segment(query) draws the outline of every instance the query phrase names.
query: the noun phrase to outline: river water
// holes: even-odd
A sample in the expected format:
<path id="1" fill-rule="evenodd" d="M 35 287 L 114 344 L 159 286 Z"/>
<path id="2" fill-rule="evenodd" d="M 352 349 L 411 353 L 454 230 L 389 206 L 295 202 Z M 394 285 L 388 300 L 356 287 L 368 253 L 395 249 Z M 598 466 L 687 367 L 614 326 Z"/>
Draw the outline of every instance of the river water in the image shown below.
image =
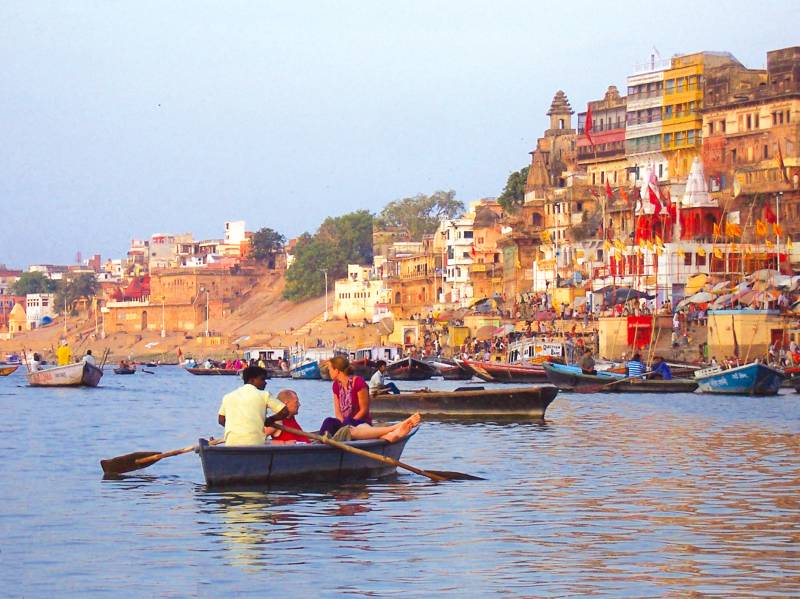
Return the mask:
<path id="1" fill-rule="evenodd" d="M 418 467 L 469 472 L 487 480 L 435 483 L 407 472 L 384 480 L 333 486 L 222 491 L 206 490 L 198 457 L 192 453 L 170 458 L 119 480 L 103 480 L 98 460 L 138 450 L 164 451 L 194 444 L 199 436 L 220 435 L 215 415 L 223 394 L 239 385 L 235 377 L 196 377 L 172 366 L 120 377 L 107 370 L 100 388 L 51 390 L 26 387 L 22 372 L 0 380 L 0 587 L 8 597 L 226 597 L 317 596 L 428 597 L 439 593 L 457 597 L 498 596 L 800 596 L 800 396 L 785 391 L 775 398 L 716 397 L 690 394 L 659 396 L 559 394 L 543 422 L 426 422 L 404 451 L 403 460 Z M 303 401 L 299 421 L 310 430 L 332 409 L 328 382 L 271 380 L 267 389 L 295 388 Z M 428 386 L 448 389 L 465 383 L 429 381 Z"/>

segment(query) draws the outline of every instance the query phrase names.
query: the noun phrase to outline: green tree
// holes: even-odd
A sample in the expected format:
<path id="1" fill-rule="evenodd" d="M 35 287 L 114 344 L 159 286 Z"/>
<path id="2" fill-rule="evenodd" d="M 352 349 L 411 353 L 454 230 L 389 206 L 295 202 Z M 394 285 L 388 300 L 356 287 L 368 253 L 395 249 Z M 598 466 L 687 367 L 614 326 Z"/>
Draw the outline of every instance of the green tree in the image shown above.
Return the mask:
<path id="1" fill-rule="evenodd" d="M 13 293 L 17 295 L 26 295 L 30 293 L 52 293 L 57 290 L 57 282 L 50 279 L 40 272 L 25 272 L 20 277 L 12 286 Z"/>
<path id="2" fill-rule="evenodd" d="M 393 201 L 386 205 L 376 220 L 376 224 L 381 227 L 399 227 L 406 228 L 410 233 L 412 240 L 421 240 L 424 235 L 434 233 L 442 219 L 452 219 L 463 215 L 465 209 L 463 203 L 455 199 L 456 191 L 450 190 L 448 191 L 437 191 L 429 196 L 422 194 Z"/>
<path id="3" fill-rule="evenodd" d="M 81 273 L 76 276 L 64 279 L 58 287 L 55 301 L 57 306 L 62 306 L 67 305 L 71 312 L 74 308 L 74 304 L 81 299 L 90 299 L 96 295 L 99 287 L 96 277 L 94 273 Z"/>
<path id="4" fill-rule="evenodd" d="M 297 241 L 294 251 L 294 260 L 286 275 L 286 284 L 283 294 L 285 298 L 295 302 L 322 295 L 325 289 L 325 278 L 324 271 L 327 270 L 329 289 L 332 289 L 335 279 L 346 277 L 348 264 L 369 264 L 372 260 L 372 241 L 373 217 L 366 209 L 343 215 L 344 216 L 326 218 L 314 236 L 304 233 Z"/>
<path id="5" fill-rule="evenodd" d="M 283 250 L 286 240 L 284 236 L 278 232 L 268 227 L 263 227 L 254 234 L 251 240 L 250 253 L 250 257 L 259 261 L 266 262 L 270 268 L 274 268 L 275 264 L 275 256 Z"/>
<path id="6" fill-rule="evenodd" d="M 527 166 L 519 170 L 510 174 L 502 194 L 498 198 L 498 202 L 503 209 L 508 212 L 514 212 L 518 207 L 523 205 L 529 167 Z"/>

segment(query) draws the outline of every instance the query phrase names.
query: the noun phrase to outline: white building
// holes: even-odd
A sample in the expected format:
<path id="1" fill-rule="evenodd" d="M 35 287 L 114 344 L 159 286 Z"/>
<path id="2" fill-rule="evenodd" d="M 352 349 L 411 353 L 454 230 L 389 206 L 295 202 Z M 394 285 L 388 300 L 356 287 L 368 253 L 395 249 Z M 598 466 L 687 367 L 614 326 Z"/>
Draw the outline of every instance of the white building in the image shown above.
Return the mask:
<path id="1" fill-rule="evenodd" d="M 225 229 L 224 240 L 225 244 L 241 244 L 246 238 L 245 223 L 244 219 L 239 221 L 231 221 L 225 222 Z"/>
<path id="2" fill-rule="evenodd" d="M 348 320 L 352 323 L 359 323 L 364 321 L 373 322 L 376 312 L 380 315 L 386 310 L 380 310 L 380 305 L 387 304 L 382 280 L 375 275 L 371 267 L 351 264 L 348 268 L 348 275 L 346 279 L 337 280 L 334 285 L 334 292 L 333 313 L 335 317 L 343 319 L 346 315 Z"/>
<path id="3" fill-rule="evenodd" d="M 40 325 L 43 318 L 48 317 L 52 318 L 56 316 L 55 294 L 43 293 L 45 294 L 27 294 L 26 299 L 26 316 L 28 329 L 32 329 L 36 328 Z"/>
<path id="4" fill-rule="evenodd" d="M 446 303 L 451 303 L 464 307 L 468 307 L 474 296 L 470 275 L 470 267 L 473 263 L 473 254 L 475 253 L 473 224 L 475 216 L 471 215 L 461 218 L 442 221 L 435 237 L 444 239 L 444 248 L 446 256 L 444 299 Z"/>
<path id="5" fill-rule="evenodd" d="M 655 172 L 659 181 L 669 180 L 668 161 L 661 151 L 662 145 L 662 110 L 664 91 L 664 72 L 671 67 L 671 60 L 652 57 L 650 62 L 637 66 L 634 73 L 627 78 L 628 92 L 626 104 L 627 116 L 625 136 L 626 155 L 631 183 L 642 183 L 642 171 L 649 165 Z"/>

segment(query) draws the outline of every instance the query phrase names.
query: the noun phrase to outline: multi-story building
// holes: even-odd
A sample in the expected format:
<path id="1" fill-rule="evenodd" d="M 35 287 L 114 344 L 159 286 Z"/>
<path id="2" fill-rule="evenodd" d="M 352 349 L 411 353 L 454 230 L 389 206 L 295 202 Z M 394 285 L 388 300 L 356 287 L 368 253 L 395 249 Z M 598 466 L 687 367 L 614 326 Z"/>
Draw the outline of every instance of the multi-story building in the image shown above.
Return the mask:
<path id="1" fill-rule="evenodd" d="M 376 305 L 387 303 L 383 288 L 383 280 L 376 276 L 372 267 L 353 264 L 349 264 L 347 278 L 336 281 L 334 287 L 334 296 L 333 315 L 338 318 L 346 318 L 353 323 L 365 321 L 371 324 L 376 313 Z"/>
<path id="2" fill-rule="evenodd" d="M 627 77 L 628 92 L 626 100 L 626 109 L 627 113 L 625 137 L 626 156 L 630 183 L 642 184 L 641 174 L 649 166 L 661 182 L 668 177 L 667 162 L 662 152 L 662 116 L 664 91 L 664 73 L 670 66 L 670 61 L 651 55 L 650 61 L 636 66 L 633 73 Z"/>
<path id="3" fill-rule="evenodd" d="M 625 145 L 626 135 L 626 97 L 620 95 L 616 86 L 610 85 L 602 100 L 590 101 L 587 106 L 587 111 L 578 114 L 577 167 L 586 170 L 589 184 L 603 187 L 607 181 L 611 187 L 627 186 L 627 165 Z M 592 112 L 591 128 L 587 136 L 586 121 L 589 108 Z"/>
<path id="4" fill-rule="evenodd" d="M 473 301 L 474 293 L 470 277 L 470 269 L 476 252 L 473 226 L 474 216 L 468 215 L 464 217 L 442 221 L 437 234 L 443 235 L 446 255 L 445 270 L 445 302 L 466 308 Z"/>
<path id="5" fill-rule="evenodd" d="M 3 293 L 4 294 L 0 294 L 0 331 L 7 328 L 9 323 L 9 316 L 15 305 L 18 303 L 24 306 L 26 302 L 25 296 L 20 296 Z"/>
<path id="6" fill-rule="evenodd" d="M 10 288 L 19 278 L 22 274 L 21 270 L 6 269 L 5 265 L 0 265 L 0 295 L 5 295 L 10 293 Z"/>
<path id="7" fill-rule="evenodd" d="M 440 242 L 436 246 L 434 234 L 424 237 L 422 242 L 396 242 L 386 250 L 386 260 L 380 268 L 383 281 L 385 299 L 391 312 L 395 318 L 406 318 L 416 314 L 426 316 L 434 304 L 440 303 L 443 294 L 444 276 L 442 265 L 445 255 L 442 250 L 445 246 Z"/>
<path id="8" fill-rule="evenodd" d="M 502 210 L 496 200 L 490 199 L 485 199 L 472 204 L 470 212 L 474 214 L 473 224 L 474 242 L 475 250 L 469 272 L 473 288 L 473 294 L 476 299 L 503 294 L 502 255 L 497 243 L 501 235 L 500 224 Z"/>
<path id="9" fill-rule="evenodd" d="M 672 183 L 684 183 L 689 175 L 693 159 L 700 155 L 703 135 L 702 126 L 702 110 L 704 98 L 704 73 L 709 69 L 717 68 L 727 65 L 741 65 L 730 53 L 699 52 L 671 58 L 671 66 L 664 71 L 663 103 L 662 114 L 662 151 L 668 163 L 668 174 Z"/>
<path id="10" fill-rule="evenodd" d="M 58 309 L 55 305 L 55 294 L 46 293 L 40 294 L 26 294 L 25 310 L 28 329 L 34 329 L 38 327 L 46 317 L 51 318 L 55 317 Z"/>

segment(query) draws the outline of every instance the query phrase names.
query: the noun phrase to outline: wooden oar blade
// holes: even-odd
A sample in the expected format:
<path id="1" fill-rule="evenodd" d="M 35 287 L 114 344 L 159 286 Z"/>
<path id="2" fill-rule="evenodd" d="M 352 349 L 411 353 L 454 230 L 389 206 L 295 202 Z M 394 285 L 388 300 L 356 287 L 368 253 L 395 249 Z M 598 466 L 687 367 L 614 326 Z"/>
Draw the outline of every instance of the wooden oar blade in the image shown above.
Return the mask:
<path id="1" fill-rule="evenodd" d="M 424 470 L 427 472 L 439 476 L 448 480 L 487 480 L 481 477 L 465 473 L 451 471 L 429 470 Z"/>
<path id="2" fill-rule="evenodd" d="M 162 452 L 136 452 L 100 461 L 104 474 L 121 474 L 145 468 L 159 460 L 141 462 L 140 460 L 158 455 Z"/>

